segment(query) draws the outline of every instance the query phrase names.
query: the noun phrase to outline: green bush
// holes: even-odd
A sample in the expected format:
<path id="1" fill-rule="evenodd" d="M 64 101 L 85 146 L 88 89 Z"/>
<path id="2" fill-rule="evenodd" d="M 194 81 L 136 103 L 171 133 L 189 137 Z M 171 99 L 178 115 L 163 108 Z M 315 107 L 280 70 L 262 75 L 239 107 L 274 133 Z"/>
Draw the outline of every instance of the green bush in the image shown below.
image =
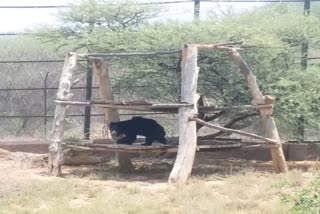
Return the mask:
<path id="1" fill-rule="evenodd" d="M 319 214 L 320 212 L 320 177 L 314 181 L 311 185 L 311 186 L 300 191 L 296 193 L 295 204 L 293 208 L 288 212 L 291 214 L 307 214 L 305 213 L 312 214 Z"/>

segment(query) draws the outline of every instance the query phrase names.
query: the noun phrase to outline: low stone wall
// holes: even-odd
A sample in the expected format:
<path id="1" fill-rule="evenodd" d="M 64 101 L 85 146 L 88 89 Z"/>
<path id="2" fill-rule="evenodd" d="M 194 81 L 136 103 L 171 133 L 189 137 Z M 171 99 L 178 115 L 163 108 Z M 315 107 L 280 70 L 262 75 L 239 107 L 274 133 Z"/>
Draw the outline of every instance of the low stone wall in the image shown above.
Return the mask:
<path id="1" fill-rule="evenodd" d="M 14 141 L 10 140 L 4 141 L 6 140 L 2 140 L 1 142 L 0 140 L 0 148 L 13 152 L 25 152 L 43 154 L 48 153 L 48 147 L 49 141 L 43 140 L 16 140 Z"/>
<path id="2" fill-rule="evenodd" d="M 243 147 L 239 148 L 224 150 L 219 150 L 212 152 L 201 152 L 197 155 L 210 155 L 210 158 L 224 159 L 231 158 L 238 158 L 242 159 L 251 160 L 270 161 L 271 159 L 270 149 L 266 148 L 254 147 Z M 287 161 L 303 161 L 307 160 L 314 161 L 320 160 L 320 143 L 284 143 L 283 148 L 284 154 Z M 26 152 L 43 154 L 48 152 L 48 141 L 42 140 L 34 140 L 30 141 L 0 141 L 0 148 L 10 151 L 15 152 Z M 109 157 L 113 157 L 115 152 L 110 152 Z M 97 154 L 102 155 L 98 151 Z"/>
<path id="3" fill-rule="evenodd" d="M 318 143 L 311 144 L 301 143 L 284 143 L 283 148 L 284 153 L 286 161 L 316 161 L 320 160 L 320 144 Z M 241 147 L 243 148 L 229 150 L 217 151 L 212 153 L 211 155 L 218 159 L 237 158 L 243 159 L 250 160 L 271 161 L 271 156 L 270 149 L 266 148 L 256 147 Z"/>

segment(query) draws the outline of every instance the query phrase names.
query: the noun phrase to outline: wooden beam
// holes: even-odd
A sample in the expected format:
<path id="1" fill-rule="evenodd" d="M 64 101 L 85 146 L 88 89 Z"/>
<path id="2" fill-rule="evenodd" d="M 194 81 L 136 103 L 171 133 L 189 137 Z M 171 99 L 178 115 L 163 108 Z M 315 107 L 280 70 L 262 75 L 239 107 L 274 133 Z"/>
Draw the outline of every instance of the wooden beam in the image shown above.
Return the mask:
<path id="1" fill-rule="evenodd" d="M 172 113 L 176 113 L 178 112 L 178 108 L 183 107 L 191 107 L 194 105 L 190 104 L 181 103 L 171 104 L 140 104 L 120 103 L 114 103 L 107 101 L 103 102 L 103 101 L 96 102 L 98 101 L 88 101 L 84 102 L 78 101 L 70 101 L 56 100 L 55 103 L 64 105 L 81 106 L 96 106 L 113 109 L 125 110 L 144 111 L 155 112 Z"/>
<path id="2" fill-rule="evenodd" d="M 199 44 L 198 47 L 199 50 L 209 50 L 222 49 L 226 46 L 228 46 L 239 45 L 243 43 L 241 42 L 229 42 L 225 43 L 215 44 L 209 45 L 205 45 Z"/>
<path id="3" fill-rule="evenodd" d="M 241 143 L 242 141 L 241 139 L 223 138 L 217 138 L 207 139 L 209 138 L 203 139 L 202 137 L 204 136 L 199 136 L 197 139 L 197 145 L 201 145 L 224 144 L 228 144 Z M 90 143 L 95 144 L 112 144 L 116 143 L 115 140 L 109 139 L 93 139 L 93 141 L 90 141 Z M 179 138 L 177 137 L 166 137 L 167 145 L 178 145 Z M 135 142 L 136 143 L 143 143 L 145 142 L 145 138 L 137 138 Z M 89 143 L 89 141 L 85 141 L 82 143 Z"/>
<path id="4" fill-rule="evenodd" d="M 77 54 L 82 58 L 104 58 L 121 57 L 147 57 L 161 55 L 169 55 L 179 53 L 182 51 L 180 50 L 174 50 L 170 51 L 160 51 L 156 52 L 136 53 L 99 53 L 81 54 Z"/>
<path id="5" fill-rule="evenodd" d="M 258 109 L 271 108 L 275 107 L 271 104 L 266 104 L 268 105 L 252 105 L 234 106 L 227 106 L 223 107 L 211 106 L 200 106 L 198 110 L 200 112 L 207 112 L 227 110 L 245 110 Z"/>
<path id="6" fill-rule="evenodd" d="M 277 144 L 279 142 L 275 140 L 263 137 L 260 136 L 255 134 L 245 132 L 238 130 L 226 128 L 222 127 L 218 125 L 211 124 L 197 118 L 190 118 L 191 121 L 196 121 L 196 122 L 201 124 L 207 127 L 215 129 L 221 131 L 229 133 L 235 133 L 243 136 L 250 137 L 252 138 L 261 140 L 266 142 L 267 143 Z"/>
<path id="7" fill-rule="evenodd" d="M 155 109 L 159 108 L 167 109 L 183 107 L 193 107 L 193 104 L 183 103 L 164 103 L 166 104 L 157 103 L 151 104 L 153 103 L 148 103 L 128 102 L 124 102 L 104 101 L 93 101 L 95 100 L 87 101 L 74 101 L 56 100 L 55 102 L 59 104 L 70 105 L 81 106 L 85 106 L 94 105 L 109 108 L 139 108 L 144 109 L 142 108 L 151 109 Z"/>
<path id="8" fill-rule="evenodd" d="M 66 147 L 77 150 L 77 151 L 81 150 L 88 151 L 98 151 L 119 152 L 133 154 L 155 153 L 177 153 L 178 149 L 178 147 L 177 146 L 161 145 L 143 146 L 138 144 L 131 145 L 119 144 L 88 144 L 84 145 L 66 145 Z M 205 152 L 223 149 L 241 148 L 241 144 L 239 143 L 234 143 L 236 144 L 214 145 L 200 145 L 196 147 L 196 151 L 201 152 Z"/>
<path id="9" fill-rule="evenodd" d="M 182 61 L 181 66 L 182 70 L 181 75 L 181 102 L 193 104 L 193 107 L 183 107 L 179 108 L 179 144 L 177 156 L 174 166 L 170 174 L 169 179 L 169 184 L 182 184 L 186 182 L 190 175 L 192 170 L 196 150 L 197 144 L 196 123 L 188 119 L 197 113 L 197 106 L 196 104 L 199 97 L 196 93 L 197 91 L 197 86 L 199 67 L 198 69 L 197 62 L 198 50 L 197 45 L 185 45 L 182 54 Z"/>
<path id="10" fill-rule="evenodd" d="M 199 49 L 204 50 L 228 50 L 229 48 L 229 47 L 218 45 L 199 45 Z M 243 50 L 240 48 L 234 48 L 237 50 Z"/>
<path id="11" fill-rule="evenodd" d="M 180 107 L 193 107 L 193 104 L 183 103 L 149 103 L 143 102 L 145 103 L 133 102 L 124 102 L 102 101 L 97 101 L 93 100 L 89 101 L 72 101 L 56 100 L 55 103 L 60 104 L 66 105 L 83 106 L 97 106 L 109 108 L 128 110 L 146 111 L 167 112 L 177 113 Z M 243 110 L 258 109 L 273 108 L 273 104 L 264 104 L 262 105 L 254 105 L 232 106 L 227 106 L 223 107 L 213 106 L 199 106 L 198 109 L 199 112 L 210 112 L 226 110 L 232 110 L 245 109 Z"/>
<path id="12" fill-rule="evenodd" d="M 57 104 L 56 106 L 54 120 L 53 122 L 52 135 L 49 146 L 48 173 L 55 176 L 61 176 L 61 167 L 63 163 L 63 154 L 62 143 L 64 132 L 64 122 L 66 111 L 66 105 Z M 60 80 L 59 87 L 57 94 L 57 99 L 62 100 L 69 101 L 73 95 L 70 91 L 72 84 L 72 76 L 75 69 L 76 69 L 77 55 L 76 53 L 71 52 L 67 54 L 64 65 L 62 69 L 62 72 Z"/>

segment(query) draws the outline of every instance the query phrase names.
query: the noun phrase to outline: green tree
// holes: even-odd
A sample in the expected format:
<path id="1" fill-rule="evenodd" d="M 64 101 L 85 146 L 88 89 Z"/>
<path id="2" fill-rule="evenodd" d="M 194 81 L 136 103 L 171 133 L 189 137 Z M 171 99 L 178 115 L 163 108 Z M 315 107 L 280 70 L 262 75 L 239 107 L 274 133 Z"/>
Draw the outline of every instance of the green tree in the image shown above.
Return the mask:
<path id="1" fill-rule="evenodd" d="M 316 47 L 320 41 L 320 23 L 318 18 L 314 16 L 304 17 L 302 13 L 291 10 L 285 5 L 264 7 L 248 13 L 229 15 L 221 20 L 213 19 L 204 20 L 197 24 L 181 22 L 150 22 L 149 20 L 155 13 L 155 9 L 141 5 L 134 5 L 123 10 L 123 3 L 112 5 L 120 10 L 107 10 L 110 6 L 101 1 L 86 1 L 74 7 L 69 11 L 61 14 L 64 25 L 59 29 L 53 29 L 50 35 L 42 38 L 54 42 L 65 49 L 98 52 L 124 52 L 165 50 L 180 49 L 183 43 L 219 43 L 227 41 L 242 42 L 242 54 L 257 76 L 258 82 L 264 94 L 277 95 L 277 104 L 275 115 L 280 123 L 292 127 L 290 131 L 295 131 L 300 115 L 304 116 L 306 124 L 317 129 L 319 122 L 319 100 L 317 95 L 319 74 L 317 64 L 309 66 L 308 70 L 304 71 L 301 67 L 301 43 L 308 41 L 310 47 Z M 179 89 L 178 83 L 179 55 L 143 58 L 115 59 L 110 62 L 115 79 L 113 84 L 120 85 L 122 89 L 138 97 L 150 100 L 162 100 L 177 101 Z M 243 78 L 239 73 L 237 68 L 224 53 L 216 52 L 200 52 L 199 63 L 201 70 L 199 80 L 199 92 L 210 98 L 211 104 L 222 105 L 236 105 L 249 104 L 251 100 Z M 247 112 L 220 112 L 220 121 L 225 124 L 232 124 L 241 127 L 248 125 L 250 121 L 246 120 L 245 123 L 235 123 L 229 118 L 246 118 Z M 145 90 L 148 85 L 153 90 Z"/>
<path id="2" fill-rule="evenodd" d="M 94 47 L 98 44 L 105 41 L 96 36 L 98 36 L 105 33 L 104 39 L 111 35 L 110 40 L 120 31 L 128 29 L 131 30 L 137 30 L 142 25 L 147 23 L 147 21 L 161 12 L 156 6 L 138 4 L 135 0 L 121 0 L 111 4 L 110 1 L 100 0 L 83 0 L 79 3 L 70 4 L 70 9 L 60 11 L 57 16 L 58 19 L 61 24 L 58 28 L 42 27 L 38 30 L 45 34 L 40 36 L 45 41 L 54 42 L 58 48 L 70 48 L 74 50 L 90 50 L 95 51 Z M 109 40 L 108 44 L 113 43 Z"/>

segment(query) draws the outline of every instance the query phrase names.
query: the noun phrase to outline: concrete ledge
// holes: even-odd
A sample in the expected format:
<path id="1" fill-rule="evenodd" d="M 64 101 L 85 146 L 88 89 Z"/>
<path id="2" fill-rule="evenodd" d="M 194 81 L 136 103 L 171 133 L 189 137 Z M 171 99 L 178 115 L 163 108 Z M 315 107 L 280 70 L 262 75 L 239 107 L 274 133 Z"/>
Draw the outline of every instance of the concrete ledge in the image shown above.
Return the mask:
<path id="1" fill-rule="evenodd" d="M 238 158 L 242 159 L 251 160 L 270 161 L 271 159 L 270 149 L 266 148 L 256 147 L 243 147 L 227 150 L 218 150 L 213 152 L 207 153 L 198 153 L 198 155 L 210 155 L 210 158 L 224 159 L 231 158 Z M 283 148 L 284 154 L 287 161 L 303 161 L 307 160 L 312 161 L 316 161 L 320 160 L 320 143 L 284 143 Z M 26 152 L 43 154 L 48 152 L 48 141 L 42 140 L 33 140 L 31 141 L 0 141 L 0 148 L 13 152 Z M 114 156 L 115 152 L 110 152 L 109 155 Z M 101 152 L 98 152 L 100 156 Z"/>
<path id="2" fill-rule="evenodd" d="M 49 141 L 43 140 L 31 140 L 25 141 L 21 140 L 21 141 L 16 140 L 14 141 L 8 140 L 6 141 L 0 141 L 0 148 L 13 152 L 23 152 L 36 153 L 41 154 L 48 153 L 48 147 Z"/>

